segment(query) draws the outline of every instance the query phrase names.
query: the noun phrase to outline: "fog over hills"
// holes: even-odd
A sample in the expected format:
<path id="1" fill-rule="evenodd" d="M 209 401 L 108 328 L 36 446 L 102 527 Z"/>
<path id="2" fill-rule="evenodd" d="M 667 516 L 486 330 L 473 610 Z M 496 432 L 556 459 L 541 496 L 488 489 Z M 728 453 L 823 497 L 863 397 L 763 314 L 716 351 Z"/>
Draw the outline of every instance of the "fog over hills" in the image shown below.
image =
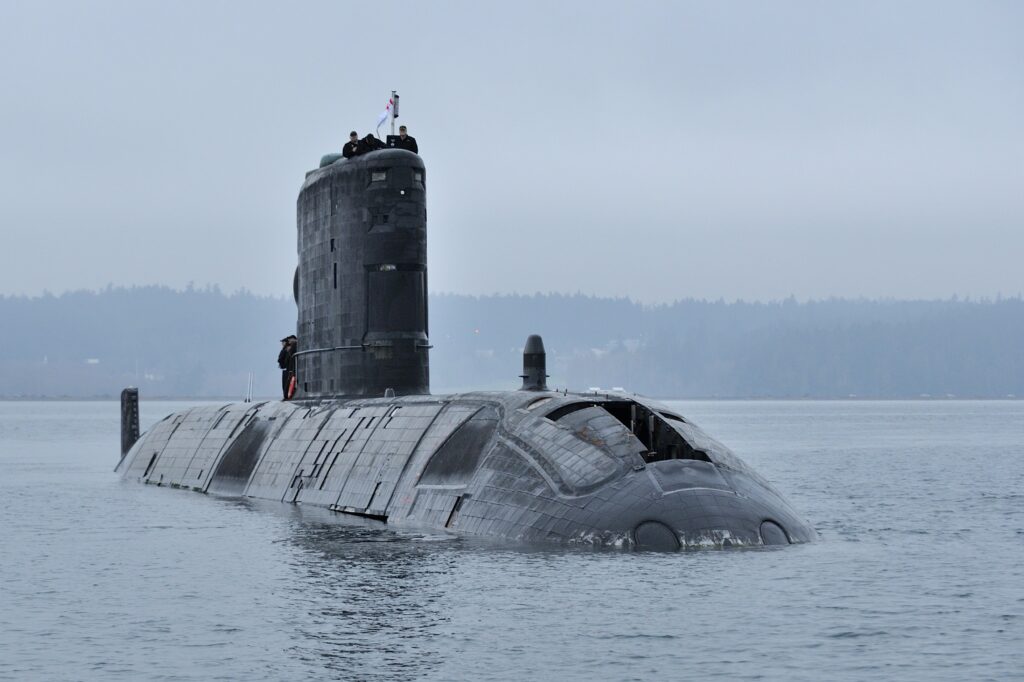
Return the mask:
<path id="1" fill-rule="evenodd" d="M 991 397 L 1024 396 L 1024 301 L 1019 297 L 979 301 L 953 299 L 940 301 L 844 300 L 757 303 L 689 300 L 649 307 L 626 299 L 554 294 L 489 296 L 433 295 L 430 300 L 431 391 L 517 388 L 523 342 L 530 332 L 544 335 L 552 386 L 622 388 L 660 397 Z M 114 396 L 126 385 L 138 385 L 145 397 L 242 397 L 251 371 L 257 396 L 277 396 L 280 375 L 276 365 L 279 338 L 295 330 L 295 307 L 293 301 L 243 292 L 227 295 L 216 288 L 176 290 L 162 287 L 135 287 L 28 297 L 0 296 L 0 315 L 11 346 L 0 360 L 0 396 L 84 397 Z"/>

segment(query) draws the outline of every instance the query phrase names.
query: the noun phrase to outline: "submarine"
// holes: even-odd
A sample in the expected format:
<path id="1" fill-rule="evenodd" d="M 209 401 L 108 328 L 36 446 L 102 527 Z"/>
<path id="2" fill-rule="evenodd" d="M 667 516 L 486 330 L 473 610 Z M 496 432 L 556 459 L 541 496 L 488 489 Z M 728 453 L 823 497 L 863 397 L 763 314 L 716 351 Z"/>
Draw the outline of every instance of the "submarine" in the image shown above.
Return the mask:
<path id="1" fill-rule="evenodd" d="M 521 389 L 432 395 L 429 386 L 426 167 L 419 154 L 391 147 L 348 158 L 328 154 L 306 177 L 297 199 L 297 267 L 293 281 L 299 345 L 295 358 L 295 393 L 291 400 L 200 406 L 169 415 L 140 436 L 137 388 L 122 392 L 121 458 L 115 470 L 126 480 L 220 496 L 257 498 L 322 508 L 400 528 L 435 530 L 502 541 L 578 544 L 657 550 L 783 545 L 813 541 L 818 533 L 767 480 L 683 415 L 654 400 L 626 392 L 553 390 L 547 386 L 546 357 L 542 337 L 530 334 L 524 346 Z"/>

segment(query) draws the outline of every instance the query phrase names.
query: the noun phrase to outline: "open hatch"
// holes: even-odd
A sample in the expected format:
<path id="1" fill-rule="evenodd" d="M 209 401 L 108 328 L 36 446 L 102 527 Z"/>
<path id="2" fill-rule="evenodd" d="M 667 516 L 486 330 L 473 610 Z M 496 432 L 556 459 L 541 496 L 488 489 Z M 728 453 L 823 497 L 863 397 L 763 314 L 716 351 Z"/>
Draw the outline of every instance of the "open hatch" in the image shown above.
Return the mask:
<path id="1" fill-rule="evenodd" d="M 580 401 L 560 406 L 547 414 L 545 418 L 557 423 L 573 413 L 590 408 L 602 409 L 617 420 L 641 442 L 646 450 L 642 455 L 646 463 L 677 459 L 687 459 L 711 462 L 710 457 L 704 452 L 695 448 L 683 438 L 682 434 L 672 426 L 671 421 L 686 422 L 683 418 L 670 413 L 655 411 L 637 402 L 626 400 L 615 400 L 611 401 Z"/>

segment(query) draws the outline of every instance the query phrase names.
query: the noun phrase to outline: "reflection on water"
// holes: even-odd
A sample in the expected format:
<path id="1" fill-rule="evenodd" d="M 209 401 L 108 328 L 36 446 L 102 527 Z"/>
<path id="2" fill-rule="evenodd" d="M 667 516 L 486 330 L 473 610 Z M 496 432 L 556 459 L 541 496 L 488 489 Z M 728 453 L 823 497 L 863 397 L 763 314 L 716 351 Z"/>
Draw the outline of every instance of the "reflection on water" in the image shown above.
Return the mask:
<path id="1" fill-rule="evenodd" d="M 425 547 L 421 537 L 403 537 L 378 526 L 310 520 L 320 514 L 307 514 L 305 520 L 294 524 L 289 541 L 300 551 L 293 557 L 295 579 L 285 600 L 304 614 L 295 620 L 295 643 L 287 653 L 315 668 L 344 675 L 357 671 L 389 677 L 423 678 L 436 670 L 444 651 L 423 644 L 440 637 L 449 620 L 443 608 L 444 586 L 450 581 L 457 554 L 438 551 L 433 545 Z"/>
<path id="2" fill-rule="evenodd" d="M 757 403 L 673 404 L 727 444 L 778 486 L 824 535 L 820 543 L 761 551 L 721 551 L 662 554 L 580 548 L 511 546 L 385 527 L 375 522 L 277 503 L 234 500 L 121 482 L 111 471 L 119 450 L 116 403 L 0 403 L 0 679 L 519 679 L 676 679 L 689 677 L 817 679 L 1005 679 L 1024 675 L 1018 652 L 1024 644 L 1024 403 Z M 143 402 L 143 419 L 149 423 L 178 406 Z"/>

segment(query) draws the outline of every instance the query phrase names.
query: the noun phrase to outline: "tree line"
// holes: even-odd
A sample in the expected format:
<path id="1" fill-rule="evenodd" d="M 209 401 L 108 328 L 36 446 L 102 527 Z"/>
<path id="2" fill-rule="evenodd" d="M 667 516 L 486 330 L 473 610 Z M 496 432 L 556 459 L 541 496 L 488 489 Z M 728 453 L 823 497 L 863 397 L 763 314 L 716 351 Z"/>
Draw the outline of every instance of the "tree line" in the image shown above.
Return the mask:
<path id="1" fill-rule="evenodd" d="M 442 294 L 430 296 L 431 382 L 433 392 L 517 388 L 522 347 L 528 334 L 542 333 L 548 354 L 549 385 L 569 388 L 618 387 L 658 397 L 803 398 L 1007 397 L 1024 395 L 1024 301 L 1020 298 L 919 301 L 841 299 L 764 302 L 685 300 L 650 307 L 628 299 L 555 294 L 474 296 Z M 138 385 L 144 395 L 174 397 L 241 397 L 251 371 L 257 396 L 276 396 L 279 383 L 276 359 L 280 338 L 295 331 L 296 309 L 291 299 L 242 293 L 225 294 L 215 287 L 181 290 L 149 286 L 26 297 L 0 296 L 0 318 L 9 332 L 8 351 L 0 359 L 0 397 L 115 397 L 123 386 Z"/>

